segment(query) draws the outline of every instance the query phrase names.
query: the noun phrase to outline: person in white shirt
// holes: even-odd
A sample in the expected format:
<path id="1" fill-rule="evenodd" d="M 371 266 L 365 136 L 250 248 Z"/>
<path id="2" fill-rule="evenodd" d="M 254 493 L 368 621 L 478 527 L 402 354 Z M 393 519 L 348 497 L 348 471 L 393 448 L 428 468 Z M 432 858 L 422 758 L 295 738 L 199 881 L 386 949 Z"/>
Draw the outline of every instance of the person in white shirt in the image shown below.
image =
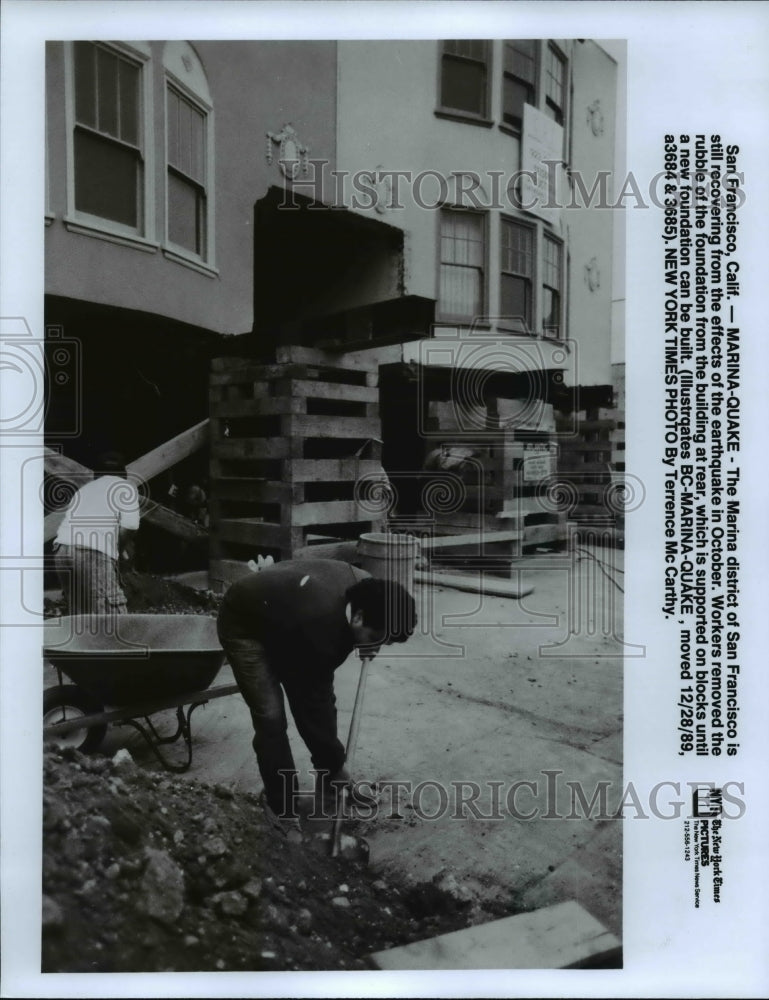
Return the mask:
<path id="1" fill-rule="evenodd" d="M 99 457 L 93 479 L 78 490 L 67 508 L 53 544 L 55 564 L 71 615 L 90 614 L 119 614 L 127 612 L 126 598 L 120 583 L 119 560 L 129 558 L 133 537 L 140 524 L 139 499 L 136 487 L 127 480 L 124 460 L 118 453 L 112 452 Z"/>

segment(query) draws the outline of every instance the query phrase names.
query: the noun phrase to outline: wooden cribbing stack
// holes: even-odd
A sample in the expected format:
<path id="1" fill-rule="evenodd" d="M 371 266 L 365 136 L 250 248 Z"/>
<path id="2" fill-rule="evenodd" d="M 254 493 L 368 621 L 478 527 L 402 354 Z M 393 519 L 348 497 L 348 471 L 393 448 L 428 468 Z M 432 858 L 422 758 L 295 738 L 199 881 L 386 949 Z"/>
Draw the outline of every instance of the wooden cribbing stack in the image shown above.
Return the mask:
<path id="1" fill-rule="evenodd" d="M 560 417 L 557 422 L 560 453 L 560 476 L 572 485 L 577 501 L 569 517 L 582 527 L 595 527 L 611 531 L 621 527 L 622 515 L 618 512 L 616 499 L 612 495 L 612 488 L 622 479 L 625 468 L 625 433 L 624 410 L 595 407 Z"/>
<path id="2" fill-rule="evenodd" d="M 461 454 L 464 449 L 473 453 L 461 474 L 464 483 L 462 503 L 456 509 L 435 514 L 437 536 L 428 546 L 437 550 L 445 550 L 449 559 L 461 554 L 491 556 L 497 548 L 502 548 L 514 559 L 526 549 L 539 545 L 562 547 L 566 543 L 568 528 L 565 514 L 542 502 L 540 484 L 555 473 L 557 452 L 554 430 L 553 408 L 548 404 L 496 398 L 492 400 L 485 413 L 463 415 L 455 402 L 430 402 L 431 433 L 442 432 L 441 448 Z M 470 545 L 471 532 L 477 532 L 476 545 Z M 473 433 L 473 424 L 483 432 Z"/>
<path id="3" fill-rule="evenodd" d="M 381 432 L 376 371 L 358 361 L 314 349 L 290 346 L 278 348 L 275 363 L 260 364 L 249 358 L 221 358 L 213 360 L 210 388 L 211 457 L 210 482 L 211 582 L 219 590 L 244 573 L 243 564 L 259 554 L 280 560 L 290 558 L 313 543 L 358 538 L 362 532 L 381 530 L 384 512 L 375 503 L 362 505 L 356 498 L 355 484 L 361 477 L 381 475 Z"/>

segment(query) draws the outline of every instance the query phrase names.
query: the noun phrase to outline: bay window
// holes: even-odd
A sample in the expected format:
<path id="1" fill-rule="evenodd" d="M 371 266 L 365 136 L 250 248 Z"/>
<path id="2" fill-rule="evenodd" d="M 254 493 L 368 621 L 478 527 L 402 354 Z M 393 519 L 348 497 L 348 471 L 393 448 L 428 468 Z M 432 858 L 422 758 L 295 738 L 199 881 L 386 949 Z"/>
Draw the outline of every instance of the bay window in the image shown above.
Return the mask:
<path id="1" fill-rule="evenodd" d="M 501 322 L 508 328 L 525 333 L 532 331 L 535 232 L 533 228 L 506 218 L 501 218 L 500 271 L 500 302 Z"/>
<path id="2" fill-rule="evenodd" d="M 483 317 L 485 313 L 485 240 L 486 220 L 482 213 L 458 209 L 441 209 L 440 220 L 440 270 L 439 311 L 443 319 L 469 321 Z"/>
<path id="3" fill-rule="evenodd" d="M 480 118 L 488 117 L 490 42 L 482 40 L 447 40 L 442 43 L 440 93 L 440 103 L 442 109 Z"/>

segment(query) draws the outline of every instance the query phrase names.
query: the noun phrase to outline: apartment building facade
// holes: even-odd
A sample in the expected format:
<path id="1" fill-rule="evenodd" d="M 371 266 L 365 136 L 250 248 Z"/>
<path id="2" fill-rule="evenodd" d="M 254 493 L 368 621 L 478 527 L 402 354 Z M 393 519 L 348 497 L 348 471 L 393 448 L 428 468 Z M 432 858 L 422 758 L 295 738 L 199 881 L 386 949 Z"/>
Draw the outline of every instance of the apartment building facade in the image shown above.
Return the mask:
<path id="1" fill-rule="evenodd" d="M 613 169 L 616 65 L 592 40 L 477 40 L 66 42 L 48 44 L 47 60 L 46 320 L 52 349 L 61 337 L 78 343 L 78 378 L 50 389 L 49 438 L 57 442 L 59 414 L 70 414 L 74 390 L 81 395 L 80 431 L 59 444 L 84 462 L 109 443 L 133 457 L 206 417 L 209 358 L 224 352 L 268 357 L 275 343 L 320 344 L 338 351 L 363 352 L 381 366 L 383 415 L 390 440 L 390 460 L 419 466 L 424 449 L 413 381 L 402 376 L 417 370 L 421 388 L 446 398 L 446 380 L 456 371 L 503 374 L 509 395 L 532 393 L 566 407 L 610 404 L 612 211 L 584 207 L 573 195 Z"/>

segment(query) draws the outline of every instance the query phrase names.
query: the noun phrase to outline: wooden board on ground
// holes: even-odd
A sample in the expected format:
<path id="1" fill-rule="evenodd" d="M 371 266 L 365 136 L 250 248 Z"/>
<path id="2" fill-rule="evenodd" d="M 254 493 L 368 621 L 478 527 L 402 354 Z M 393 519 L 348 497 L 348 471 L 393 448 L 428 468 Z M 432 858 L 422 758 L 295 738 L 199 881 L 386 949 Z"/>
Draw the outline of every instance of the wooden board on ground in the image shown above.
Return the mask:
<path id="1" fill-rule="evenodd" d="M 419 539 L 421 549 L 427 551 L 470 545 L 474 545 L 480 548 L 486 544 L 502 542 L 515 542 L 521 538 L 523 532 L 516 530 L 509 531 L 492 531 L 450 535 L 426 536 Z"/>
<path id="2" fill-rule="evenodd" d="M 534 587 L 526 583 L 492 577 L 488 575 L 465 575 L 443 573 L 432 570 L 424 571 L 416 570 L 414 574 L 414 582 L 422 584 L 427 584 L 435 586 L 445 586 L 450 588 L 473 593 L 480 593 L 491 596 L 499 596 L 517 599 L 528 595 L 533 592 Z"/>
<path id="3" fill-rule="evenodd" d="M 370 956 L 377 968 L 384 970 L 495 969 L 551 969 L 577 967 L 586 963 L 597 964 L 602 958 L 607 964 L 618 961 L 620 941 L 575 901 L 568 901 L 528 913 L 523 913 L 404 946 L 374 953 Z"/>

